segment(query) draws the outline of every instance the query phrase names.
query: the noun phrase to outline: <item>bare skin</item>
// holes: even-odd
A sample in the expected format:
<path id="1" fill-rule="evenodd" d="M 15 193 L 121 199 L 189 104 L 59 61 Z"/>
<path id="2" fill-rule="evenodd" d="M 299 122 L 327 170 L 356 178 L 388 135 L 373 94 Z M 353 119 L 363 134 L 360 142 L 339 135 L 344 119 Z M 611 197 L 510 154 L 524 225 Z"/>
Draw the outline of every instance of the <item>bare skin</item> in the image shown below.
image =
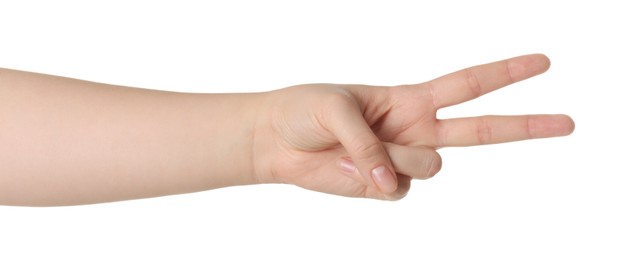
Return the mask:
<path id="1" fill-rule="evenodd" d="M 473 99 L 504 86 L 546 72 L 550 63 L 544 55 L 528 55 L 465 69 L 422 84 L 382 87 L 355 85 L 309 84 L 264 93 L 246 94 L 198 94 L 167 92 L 115 86 L 25 72 L 0 69 L 0 204 L 41 206 L 86 204 L 193 192 L 229 186 L 263 183 L 286 183 L 317 191 L 347 196 L 394 200 L 406 196 L 412 178 L 423 179 L 433 176 L 441 168 L 441 159 L 435 150 L 442 147 L 480 145 L 568 135 L 574 130 L 574 122 L 566 115 L 491 116 L 440 120 L 436 118 L 437 110 Z"/>

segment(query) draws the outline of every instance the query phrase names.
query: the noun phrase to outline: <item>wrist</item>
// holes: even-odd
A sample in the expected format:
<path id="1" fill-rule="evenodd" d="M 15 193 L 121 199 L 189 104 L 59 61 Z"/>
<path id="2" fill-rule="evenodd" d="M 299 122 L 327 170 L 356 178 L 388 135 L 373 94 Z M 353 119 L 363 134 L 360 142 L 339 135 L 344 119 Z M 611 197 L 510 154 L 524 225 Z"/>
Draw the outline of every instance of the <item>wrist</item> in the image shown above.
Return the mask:
<path id="1" fill-rule="evenodd" d="M 197 141 L 200 146 L 204 147 L 201 151 L 205 160 L 203 165 L 205 174 L 203 189 L 210 189 L 231 186 L 256 184 L 263 182 L 257 176 L 257 153 L 255 149 L 256 127 L 262 120 L 264 93 L 243 94 L 237 93 L 235 94 L 200 94 L 202 106 L 199 113 L 201 118 L 197 127 L 202 129 L 204 137 Z"/>
<path id="2" fill-rule="evenodd" d="M 250 108 L 253 112 L 253 127 L 251 136 L 251 144 L 250 148 L 252 167 L 252 176 L 254 183 L 258 184 L 267 183 L 275 183 L 280 182 L 275 178 L 272 163 L 271 157 L 274 156 L 275 148 L 275 135 L 272 124 L 273 110 L 277 105 L 276 91 L 254 94 L 253 99 L 253 104 Z"/>

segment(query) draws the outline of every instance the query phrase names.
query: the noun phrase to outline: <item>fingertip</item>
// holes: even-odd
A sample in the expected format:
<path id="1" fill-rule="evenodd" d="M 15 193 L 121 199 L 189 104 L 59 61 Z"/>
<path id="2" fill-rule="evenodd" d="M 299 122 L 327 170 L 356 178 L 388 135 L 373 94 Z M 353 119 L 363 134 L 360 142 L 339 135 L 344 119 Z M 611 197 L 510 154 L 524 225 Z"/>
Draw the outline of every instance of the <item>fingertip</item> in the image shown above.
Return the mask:
<path id="1" fill-rule="evenodd" d="M 573 133 L 575 129 L 575 122 L 570 116 L 562 114 L 561 115 L 557 115 L 558 119 L 558 123 L 561 135 L 565 136 L 569 135 Z"/>
<path id="2" fill-rule="evenodd" d="M 540 53 L 536 53 L 538 54 L 534 54 L 536 61 L 537 59 L 540 64 L 543 69 L 543 71 L 547 71 L 551 66 L 551 61 L 547 55 Z"/>
<path id="3" fill-rule="evenodd" d="M 547 138 L 552 137 L 565 136 L 569 135 L 573 132 L 575 128 L 575 124 L 573 120 L 569 116 L 560 114 L 562 115 L 534 115 L 528 116 L 528 125 L 529 139 L 540 138 Z"/>
<path id="4" fill-rule="evenodd" d="M 526 79 L 540 74 L 546 72 L 549 68 L 551 64 L 550 59 L 546 55 L 542 54 L 533 54 L 529 55 L 521 56 L 508 60 L 507 65 L 507 69 L 510 76 L 513 81 L 518 81 Z"/>
<path id="5" fill-rule="evenodd" d="M 549 120 L 545 121 L 548 125 L 549 131 L 550 136 L 566 136 L 572 134 L 575 129 L 575 123 L 571 117 L 567 115 L 561 114 L 556 115 L 550 115 Z M 549 136 L 544 136 L 547 137 Z"/>
<path id="6" fill-rule="evenodd" d="M 432 177 L 434 176 L 441 170 L 442 166 L 442 157 L 435 151 L 434 150 L 431 154 L 432 158 L 429 161 L 430 164 L 428 170 L 428 174 L 427 179 Z"/>
<path id="7" fill-rule="evenodd" d="M 397 174 L 398 187 L 394 193 L 396 195 L 394 200 L 399 200 L 407 196 L 411 186 L 411 182 L 412 178 L 410 176 L 399 174 Z"/>

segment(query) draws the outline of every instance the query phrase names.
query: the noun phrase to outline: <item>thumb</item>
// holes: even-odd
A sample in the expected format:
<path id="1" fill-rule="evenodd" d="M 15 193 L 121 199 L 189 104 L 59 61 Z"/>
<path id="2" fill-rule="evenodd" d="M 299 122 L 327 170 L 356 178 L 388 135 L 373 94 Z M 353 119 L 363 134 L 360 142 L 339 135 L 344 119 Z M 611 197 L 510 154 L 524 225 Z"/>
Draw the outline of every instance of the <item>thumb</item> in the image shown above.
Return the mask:
<path id="1" fill-rule="evenodd" d="M 325 116 L 328 120 L 326 127 L 333 133 L 345 149 L 352 159 L 358 171 L 367 182 L 368 186 L 375 187 L 383 193 L 393 193 L 397 188 L 397 178 L 390 160 L 382 144 L 363 117 L 362 112 L 356 100 L 350 93 L 340 93 L 338 102 L 331 102 L 333 109 Z"/>

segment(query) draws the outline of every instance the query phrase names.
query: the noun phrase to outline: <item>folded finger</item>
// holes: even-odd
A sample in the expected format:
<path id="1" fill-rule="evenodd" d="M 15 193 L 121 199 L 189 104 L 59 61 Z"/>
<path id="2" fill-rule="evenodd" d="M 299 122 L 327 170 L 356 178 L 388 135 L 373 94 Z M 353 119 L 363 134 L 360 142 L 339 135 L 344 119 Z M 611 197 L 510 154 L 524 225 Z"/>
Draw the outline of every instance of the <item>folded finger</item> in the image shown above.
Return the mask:
<path id="1" fill-rule="evenodd" d="M 384 142 L 383 145 L 388 154 L 392 164 L 396 172 L 397 173 L 417 179 L 426 179 L 435 175 L 441 169 L 441 157 L 434 149 L 423 147 L 415 147 L 398 145 L 391 143 Z M 363 184 L 366 184 L 366 180 L 359 173 L 351 158 L 345 157 L 347 158 L 340 158 L 338 164 L 340 167 L 347 175 Z"/>

